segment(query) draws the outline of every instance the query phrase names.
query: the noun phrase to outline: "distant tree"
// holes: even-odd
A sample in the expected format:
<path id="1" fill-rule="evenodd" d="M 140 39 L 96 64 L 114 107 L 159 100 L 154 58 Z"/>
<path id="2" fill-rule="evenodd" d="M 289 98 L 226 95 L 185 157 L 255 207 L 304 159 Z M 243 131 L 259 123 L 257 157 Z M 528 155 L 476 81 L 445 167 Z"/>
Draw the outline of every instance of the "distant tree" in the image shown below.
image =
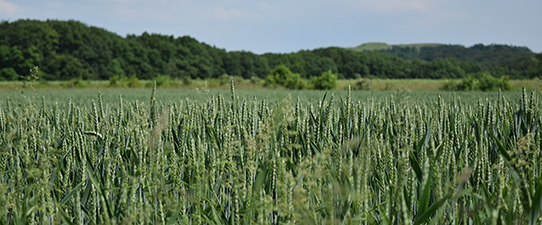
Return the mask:
<path id="1" fill-rule="evenodd" d="M 10 67 L 8 67 L 0 69 L 0 80 L 3 81 L 11 81 L 19 79 L 19 75 L 20 76 L 14 69 Z"/>
<path id="2" fill-rule="evenodd" d="M 266 86 L 270 86 L 272 87 L 277 85 L 287 87 L 285 88 L 292 89 L 303 89 L 304 85 L 299 74 L 295 73 L 292 72 L 289 68 L 284 65 L 279 65 L 273 69 L 272 74 L 271 74 L 266 77 L 265 84 Z"/>
<path id="3" fill-rule="evenodd" d="M 113 76 L 124 77 L 125 75 L 125 73 L 121 66 L 121 64 L 119 60 L 118 59 L 115 59 L 111 60 L 107 67 L 107 71 L 109 72 L 109 76 Z"/>
<path id="4" fill-rule="evenodd" d="M 459 81 L 446 81 L 443 86 L 442 90 L 465 91 L 486 91 L 503 90 L 503 91 L 511 89 L 508 76 L 504 76 L 499 79 L 486 72 L 481 72 L 483 73 L 471 74 L 469 75 Z"/>
<path id="5" fill-rule="evenodd" d="M 434 47 L 404 47 L 394 46 L 388 50 L 359 52 L 337 47 L 330 47 L 284 54 L 269 53 L 260 55 L 245 51 L 229 52 L 201 42 L 189 36 L 177 37 L 166 35 L 144 33 L 140 35 L 129 35 L 122 37 L 111 32 L 76 21 L 39 20 L 20 20 L 12 22 L 0 22 L 0 70 L 5 69 L 4 74 L 13 74 L 11 68 L 19 75 L 25 76 L 33 66 L 39 66 L 43 80 L 63 80 L 77 78 L 107 80 L 122 73 L 131 75 L 136 74 L 138 79 L 154 79 L 163 74 L 180 79 L 205 78 L 216 78 L 223 74 L 240 76 L 246 79 L 254 77 L 265 78 L 269 74 L 274 74 L 272 69 L 282 65 L 290 69 L 288 85 L 292 87 L 303 86 L 303 81 L 295 81 L 297 76 L 309 80 L 329 70 L 340 78 L 353 79 L 364 77 L 393 78 L 461 78 L 469 74 L 487 72 L 497 77 L 508 75 L 512 78 L 531 78 L 540 76 L 542 69 L 542 60 L 539 54 L 535 54 L 526 48 L 502 45 L 478 45 L 468 48 L 458 45 L 442 45 Z M 13 79 L 8 76 L 2 79 Z"/>
<path id="6" fill-rule="evenodd" d="M 328 70 L 320 75 L 320 76 L 314 78 L 313 85 L 314 89 L 323 90 L 329 90 L 334 89 L 336 88 L 337 80 L 338 75 L 330 70 Z"/>

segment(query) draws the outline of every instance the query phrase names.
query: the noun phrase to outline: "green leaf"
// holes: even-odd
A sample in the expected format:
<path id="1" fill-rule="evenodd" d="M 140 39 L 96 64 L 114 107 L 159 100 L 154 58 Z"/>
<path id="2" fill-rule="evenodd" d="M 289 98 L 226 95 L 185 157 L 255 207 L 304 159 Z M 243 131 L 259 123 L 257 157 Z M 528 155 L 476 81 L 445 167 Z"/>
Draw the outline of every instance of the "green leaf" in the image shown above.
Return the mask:
<path id="1" fill-rule="evenodd" d="M 432 215 L 451 197 L 451 194 L 448 194 L 446 195 L 437 201 L 432 204 L 424 213 L 419 216 L 417 216 L 417 217 L 413 224 L 416 225 L 422 224 L 427 222 Z"/>
<path id="2" fill-rule="evenodd" d="M 417 157 L 414 152 L 410 152 L 410 157 L 409 157 L 412 168 L 414 171 L 419 182 L 421 183 L 423 179 L 423 175 L 421 167 L 417 159 Z"/>
<path id="3" fill-rule="evenodd" d="M 500 153 L 508 162 L 511 161 L 511 157 L 508 153 L 505 148 L 502 144 L 498 139 L 494 133 L 492 133 L 492 137 L 495 142 Z"/>
<path id="4" fill-rule="evenodd" d="M 105 203 L 107 214 L 108 212 L 109 218 L 113 218 L 113 214 L 111 208 L 110 203 L 106 197 L 105 192 L 103 189 L 102 183 L 95 177 L 95 171 L 91 164 L 90 157 L 86 151 L 87 164 L 86 164 L 88 172 L 88 176 L 90 179 L 92 183 L 96 188 L 96 189 L 103 199 Z"/>
<path id="5" fill-rule="evenodd" d="M 267 166 L 263 165 L 261 165 L 258 171 L 258 173 L 255 180 L 253 188 L 253 193 L 258 193 L 263 186 L 264 183 L 267 176 L 268 171 Z"/>
<path id="6" fill-rule="evenodd" d="M 64 197 L 60 202 L 61 205 L 63 205 L 67 203 L 75 193 L 77 193 L 85 181 L 84 179 L 83 181 L 82 181 L 67 194 Z"/>
<path id="7" fill-rule="evenodd" d="M 541 216 L 540 214 L 542 210 L 541 211 L 542 197 L 542 187 L 541 180 L 537 180 L 536 185 L 535 192 L 532 199 L 533 206 L 532 204 L 530 211 L 530 216 L 529 220 L 531 225 L 537 224 Z"/>
<path id="8" fill-rule="evenodd" d="M 86 206 L 87 202 L 88 202 L 91 190 L 91 186 L 90 182 L 87 182 L 87 184 L 84 193 L 83 191 L 83 195 L 81 197 L 81 205 Z"/>
<path id="9" fill-rule="evenodd" d="M 419 205 L 417 215 L 421 215 L 426 210 L 429 205 L 430 197 L 431 199 L 432 183 L 432 177 L 429 173 L 429 175 L 419 200 Z"/>
<path id="10" fill-rule="evenodd" d="M 71 217 L 67 215 L 62 208 L 59 208 L 58 210 L 60 213 L 63 219 L 67 224 L 74 225 L 73 221 L 72 223 L 72 218 L 69 218 Z"/>

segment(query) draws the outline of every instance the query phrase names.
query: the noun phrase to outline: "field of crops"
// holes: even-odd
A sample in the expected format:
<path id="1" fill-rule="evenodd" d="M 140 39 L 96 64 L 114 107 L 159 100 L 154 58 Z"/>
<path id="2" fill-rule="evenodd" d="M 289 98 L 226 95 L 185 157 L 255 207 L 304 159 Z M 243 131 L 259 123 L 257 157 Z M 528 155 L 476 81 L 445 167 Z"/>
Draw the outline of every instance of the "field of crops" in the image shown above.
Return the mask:
<path id="1" fill-rule="evenodd" d="M 141 90 L 133 91 L 33 91 L 0 93 L 0 224 L 333 224 L 539 224 L 541 220 L 542 173 L 542 116 L 540 92 L 496 93 L 397 92 L 341 91 L 330 92 L 306 91 L 233 91 L 227 92 Z"/>

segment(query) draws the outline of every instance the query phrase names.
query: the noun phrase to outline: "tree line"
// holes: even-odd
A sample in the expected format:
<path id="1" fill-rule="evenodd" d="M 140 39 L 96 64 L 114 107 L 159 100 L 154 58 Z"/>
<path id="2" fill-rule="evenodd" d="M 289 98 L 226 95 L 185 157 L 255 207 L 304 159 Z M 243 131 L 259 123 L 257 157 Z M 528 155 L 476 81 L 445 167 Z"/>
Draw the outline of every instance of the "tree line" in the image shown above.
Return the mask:
<path id="1" fill-rule="evenodd" d="M 286 67 L 302 78 L 313 78 L 325 73 L 333 73 L 344 79 L 365 78 L 400 78 L 451 79 L 468 77 L 470 74 L 489 73 L 496 77 L 507 76 L 511 78 L 533 78 L 542 75 L 542 54 L 535 54 L 526 48 L 502 45 L 477 45 L 470 48 L 453 45 L 446 45 L 433 48 L 414 49 L 407 47 L 395 47 L 390 50 L 358 52 L 338 47 L 329 47 L 284 54 L 270 53 L 260 55 L 245 51 L 228 51 L 199 41 L 189 36 L 176 37 L 165 35 L 144 33 L 140 35 L 128 35 L 123 37 L 101 28 L 87 25 L 78 21 L 39 20 L 20 20 L 12 22 L 4 21 L 0 23 L 0 80 L 17 80 L 28 76 L 31 68 L 38 65 L 41 79 L 50 80 L 68 80 L 72 79 L 105 80 L 114 77 L 136 77 L 140 79 L 151 79 L 165 75 L 175 79 L 196 79 L 217 78 L 224 74 L 239 76 L 246 78 L 265 78 L 281 65 Z"/>

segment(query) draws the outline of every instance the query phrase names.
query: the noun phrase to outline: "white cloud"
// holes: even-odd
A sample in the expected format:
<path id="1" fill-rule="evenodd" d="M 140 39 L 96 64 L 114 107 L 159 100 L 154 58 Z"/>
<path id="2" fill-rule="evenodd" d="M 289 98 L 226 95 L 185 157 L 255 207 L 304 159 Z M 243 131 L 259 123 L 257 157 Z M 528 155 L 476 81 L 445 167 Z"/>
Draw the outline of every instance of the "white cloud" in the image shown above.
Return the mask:
<path id="1" fill-rule="evenodd" d="M 15 13 L 19 10 L 19 6 L 13 3 L 11 3 L 5 0 L 0 0 L 0 13 L 10 14 L 14 14 Z"/>

